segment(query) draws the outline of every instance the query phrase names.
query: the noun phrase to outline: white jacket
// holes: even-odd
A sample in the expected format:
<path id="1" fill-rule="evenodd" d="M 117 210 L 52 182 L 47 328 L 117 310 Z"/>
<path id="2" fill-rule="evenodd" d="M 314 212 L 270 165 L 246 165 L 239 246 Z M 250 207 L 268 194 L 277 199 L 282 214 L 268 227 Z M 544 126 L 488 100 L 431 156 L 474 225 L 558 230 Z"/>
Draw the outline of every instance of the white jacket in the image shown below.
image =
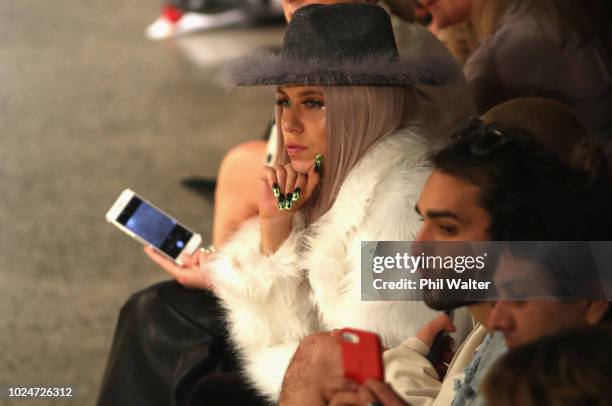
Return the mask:
<path id="1" fill-rule="evenodd" d="M 482 343 L 487 333 L 485 328 L 481 325 L 477 325 L 466 339 L 458 348 L 448 368 L 445 378 L 442 382 L 436 370 L 426 357 L 429 352 L 430 348 L 417 337 L 412 337 L 403 342 L 400 346 L 390 349 L 384 353 L 385 379 L 402 398 L 406 402 L 412 406 L 450 406 L 455 396 L 455 381 L 463 381 L 465 374 L 464 370 L 471 362 L 478 348 Z"/>
<path id="2" fill-rule="evenodd" d="M 413 240 L 420 225 L 414 208 L 423 185 L 431 170 L 426 159 L 429 143 L 413 129 L 405 128 L 381 140 L 367 152 L 347 176 L 331 209 L 315 223 L 305 228 L 299 216 L 295 216 L 292 233 L 274 254 L 268 256 L 261 254 L 259 222 L 257 218 L 249 220 L 218 253 L 210 269 L 211 278 L 228 314 L 229 330 L 242 358 L 247 375 L 258 390 L 275 401 L 278 397 L 285 371 L 295 350 L 302 339 L 313 332 L 345 327 L 355 327 L 379 333 L 386 348 L 394 347 L 415 334 L 422 325 L 437 315 L 420 302 L 361 302 L 360 277 L 361 240 Z M 457 327 L 467 333 L 471 328 L 469 317 L 465 317 L 465 324 L 456 320 Z"/>

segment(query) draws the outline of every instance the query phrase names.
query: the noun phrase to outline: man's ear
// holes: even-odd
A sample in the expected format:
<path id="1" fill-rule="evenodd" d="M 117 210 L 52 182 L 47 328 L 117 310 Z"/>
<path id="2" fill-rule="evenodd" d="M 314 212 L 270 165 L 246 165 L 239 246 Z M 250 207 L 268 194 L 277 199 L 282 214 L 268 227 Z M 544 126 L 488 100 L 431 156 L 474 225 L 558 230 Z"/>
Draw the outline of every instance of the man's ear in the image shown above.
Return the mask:
<path id="1" fill-rule="evenodd" d="M 587 324 L 592 325 L 596 325 L 601 321 L 608 310 L 610 305 L 609 301 L 592 301 L 587 303 L 586 320 Z"/>

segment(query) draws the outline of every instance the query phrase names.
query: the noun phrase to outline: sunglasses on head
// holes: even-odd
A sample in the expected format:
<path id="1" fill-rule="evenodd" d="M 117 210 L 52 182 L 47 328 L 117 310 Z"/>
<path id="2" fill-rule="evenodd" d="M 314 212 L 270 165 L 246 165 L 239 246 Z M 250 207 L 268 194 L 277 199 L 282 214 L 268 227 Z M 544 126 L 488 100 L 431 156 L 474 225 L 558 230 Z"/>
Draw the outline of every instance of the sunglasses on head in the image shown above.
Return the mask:
<path id="1" fill-rule="evenodd" d="M 479 117 L 470 117 L 467 121 L 455 134 L 453 138 L 456 140 L 472 140 L 470 146 L 470 151 L 477 156 L 488 156 L 511 142 L 513 137 L 497 128 L 493 125 L 484 123 Z"/>

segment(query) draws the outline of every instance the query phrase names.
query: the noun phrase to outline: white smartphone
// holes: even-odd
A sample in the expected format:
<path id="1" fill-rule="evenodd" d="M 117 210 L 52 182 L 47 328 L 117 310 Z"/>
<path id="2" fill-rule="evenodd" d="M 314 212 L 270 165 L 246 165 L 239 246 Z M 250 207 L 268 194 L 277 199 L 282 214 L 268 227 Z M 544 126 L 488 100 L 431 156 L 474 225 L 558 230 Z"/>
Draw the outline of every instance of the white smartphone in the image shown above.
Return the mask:
<path id="1" fill-rule="evenodd" d="M 129 189 L 125 189 L 106 214 L 106 220 L 145 245 L 151 245 L 164 255 L 177 263 L 181 264 L 180 258 L 183 253 L 192 254 L 200 245 L 202 240 L 200 235 L 192 231 L 158 208 Z"/>

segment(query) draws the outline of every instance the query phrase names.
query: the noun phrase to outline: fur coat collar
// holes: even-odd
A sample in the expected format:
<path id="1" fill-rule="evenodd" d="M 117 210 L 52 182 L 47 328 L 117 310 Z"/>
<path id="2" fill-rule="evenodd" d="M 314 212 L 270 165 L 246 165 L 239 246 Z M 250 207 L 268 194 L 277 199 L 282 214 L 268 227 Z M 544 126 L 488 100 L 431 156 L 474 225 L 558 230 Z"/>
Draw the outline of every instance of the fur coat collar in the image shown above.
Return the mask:
<path id="1" fill-rule="evenodd" d="M 209 270 L 216 291 L 227 311 L 227 319 L 232 338 L 241 355 L 246 373 L 257 389 L 273 400 L 277 398 L 286 368 L 300 341 L 313 332 L 345 327 L 355 327 L 379 333 L 385 347 L 393 347 L 416 333 L 421 326 L 434 317 L 435 313 L 419 302 L 361 302 L 361 241 L 400 240 L 413 240 L 421 224 L 414 208 L 422 187 L 431 170 L 427 161 L 428 143 L 414 128 L 404 128 L 378 142 L 360 160 L 347 176 L 331 209 L 314 223 L 305 228 L 298 218 L 289 237 L 274 254 L 268 256 L 261 254 L 258 218 L 249 220 L 217 254 Z"/>

